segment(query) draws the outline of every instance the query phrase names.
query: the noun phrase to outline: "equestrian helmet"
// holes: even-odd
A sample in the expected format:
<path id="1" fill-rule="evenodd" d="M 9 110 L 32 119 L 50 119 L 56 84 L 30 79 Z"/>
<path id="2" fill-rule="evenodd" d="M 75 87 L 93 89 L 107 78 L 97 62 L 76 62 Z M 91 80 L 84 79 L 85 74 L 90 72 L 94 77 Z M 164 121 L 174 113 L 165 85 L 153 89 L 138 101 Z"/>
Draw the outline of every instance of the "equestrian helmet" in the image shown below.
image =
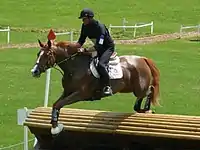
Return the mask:
<path id="1" fill-rule="evenodd" d="M 84 18 L 85 17 L 94 17 L 94 14 L 92 10 L 88 8 L 84 8 L 81 12 L 79 18 L 80 19 Z"/>

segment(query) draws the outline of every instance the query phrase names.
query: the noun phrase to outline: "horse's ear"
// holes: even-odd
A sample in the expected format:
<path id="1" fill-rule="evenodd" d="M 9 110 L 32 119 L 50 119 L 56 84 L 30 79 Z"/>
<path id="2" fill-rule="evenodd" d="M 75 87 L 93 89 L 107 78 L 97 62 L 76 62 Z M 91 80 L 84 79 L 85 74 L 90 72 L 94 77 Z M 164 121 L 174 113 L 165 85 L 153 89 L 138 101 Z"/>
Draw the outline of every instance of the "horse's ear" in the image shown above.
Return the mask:
<path id="1" fill-rule="evenodd" d="M 49 48 L 51 48 L 51 44 L 52 44 L 50 40 L 49 39 L 47 43 Z"/>
<path id="2" fill-rule="evenodd" d="M 38 38 L 38 42 L 40 46 L 40 47 L 44 47 L 44 44 L 42 43 L 41 42 Z"/>

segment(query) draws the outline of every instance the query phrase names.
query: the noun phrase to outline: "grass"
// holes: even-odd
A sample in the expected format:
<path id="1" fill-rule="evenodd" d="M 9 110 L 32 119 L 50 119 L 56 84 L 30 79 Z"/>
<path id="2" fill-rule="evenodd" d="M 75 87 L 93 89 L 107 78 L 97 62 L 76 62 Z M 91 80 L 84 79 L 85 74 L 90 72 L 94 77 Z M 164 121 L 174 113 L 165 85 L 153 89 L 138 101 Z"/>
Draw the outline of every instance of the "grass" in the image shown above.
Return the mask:
<path id="1" fill-rule="evenodd" d="M 120 1 L 122 0 L 117 0 L 113 3 L 109 0 L 103 0 L 99 1 L 95 0 L 87 0 L 81 1 L 77 0 L 71 1 L 61 0 L 57 1 L 55 0 L 43 1 L 37 0 L 33 1 L 29 0 L 24 0 L 12 1 L 2 0 L 0 7 L 0 26 L 7 26 L 25 28 L 31 29 L 36 28 L 40 29 L 47 28 L 71 30 L 79 30 L 81 25 L 81 21 L 77 18 L 82 8 L 87 7 L 92 8 L 95 12 L 97 19 L 104 23 L 108 26 L 109 24 L 116 25 L 122 25 L 122 18 L 126 18 L 129 22 L 128 21 L 128 25 L 132 25 L 139 22 L 149 22 L 154 21 L 154 34 L 163 33 L 174 32 L 178 32 L 181 24 L 188 25 L 194 25 L 198 24 L 199 17 L 200 4 L 199 0 L 184 1 L 178 0 L 162 0 L 164 1 L 157 0 L 153 0 L 147 3 L 147 0 L 134 1 L 130 0 Z M 18 42 L 31 41 L 35 41 L 40 34 L 30 35 L 11 33 L 11 38 L 14 43 Z M 117 33 L 116 37 L 126 37 L 133 38 L 132 33 L 122 33 L 122 30 L 113 29 L 113 32 Z M 141 34 L 144 35 L 149 33 L 149 28 L 141 29 Z M 0 35 L 0 41 L 4 41 L 4 38 L 1 37 L 2 32 Z"/>
<path id="2" fill-rule="evenodd" d="M 199 89 L 200 80 L 199 76 L 200 72 L 198 65 L 200 62 L 199 58 L 200 52 L 199 43 L 191 42 L 184 40 L 180 40 L 176 41 L 172 41 L 156 44 L 140 46 L 130 45 L 125 46 L 123 45 L 117 45 L 117 50 L 120 55 L 127 54 L 143 55 L 151 58 L 155 61 L 161 72 L 161 102 L 162 107 L 153 107 L 157 113 L 179 114 L 192 115 L 199 115 L 200 112 L 199 107 L 200 107 L 199 98 L 200 94 Z M 34 63 L 37 49 L 13 49 L 11 50 L 4 50 L 0 52 L 0 66 L 1 70 L 0 75 L 0 90 L 1 108 L 0 119 L 1 117 L 0 126 L 1 126 L 0 131 L 1 134 L 0 139 L 0 147 L 13 143 L 22 141 L 23 137 L 22 131 L 23 131 L 22 127 L 16 125 L 16 109 L 25 107 L 32 108 L 43 105 L 45 82 L 45 74 L 39 79 L 35 79 L 31 77 L 30 70 Z M 117 94 L 112 97 L 106 98 L 100 101 L 88 102 L 79 102 L 70 106 L 65 107 L 90 109 L 109 110 L 123 112 L 132 112 L 132 106 L 135 101 L 135 97 L 131 94 Z M 52 75 L 50 93 L 49 106 L 51 106 L 58 97 L 62 91 L 60 78 L 61 78 L 60 73 L 55 70 L 52 70 Z"/>
<path id="3" fill-rule="evenodd" d="M 200 6 L 199 7 L 200 2 L 197 0 L 188 1 L 184 1 L 176 0 L 178 1 L 166 0 L 161 1 L 157 0 L 152 0 L 148 5 L 146 0 L 135 1 L 127 0 L 126 1 L 116 0 L 111 6 L 112 1 L 108 0 L 96 1 L 87 0 L 81 1 L 77 0 L 73 1 L 64 1 L 66 0 L 55 1 L 57 0 L 43 1 L 38 0 L 32 1 L 21 0 L 17 1 L 10 1 L 2 0 L 0 8 L 0 21 L 2 25 L 9 25 L 23 27 L 43 27 L 47 28 L 52 27 L 77 28 L 79 28 L 80 24 L 79 20 L 77 18 L 81 9 L 84 7 L 90 7 L 95 11 L 97 18 L 108 24 L 112 23 L 113 24 L 121 23 L 121 18 L 125 17 L 132 22 L 138 22 L 149 21 L 154 20 L 159 28 L 159 31 L 166 30 L 174 30 L 174 27 L 179 27 L 180 23 L 198 23 L 194 19 L 199 17 L 198 13 Z"/>

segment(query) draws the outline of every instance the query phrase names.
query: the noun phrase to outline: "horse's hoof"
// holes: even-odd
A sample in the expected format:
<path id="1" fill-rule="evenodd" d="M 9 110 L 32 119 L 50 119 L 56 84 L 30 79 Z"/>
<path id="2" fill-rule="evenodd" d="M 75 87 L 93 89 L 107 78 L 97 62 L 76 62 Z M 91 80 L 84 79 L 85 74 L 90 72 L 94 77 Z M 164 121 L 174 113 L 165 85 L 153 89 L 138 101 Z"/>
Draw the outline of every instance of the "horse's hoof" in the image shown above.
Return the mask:
<path id="1" fill-rule="evenodd" d="M 51 128 L 51 133 L 52 135 L 56 135 L 60 133 L 63 129 L 64 128 L 63 124 L 58 124 L 58 126 L 54 128 Z"/>
<path id="2" fill-rule="evenodd" d="M 144 112 L 147 113 L 154 114 L 156 112 L 152 110 L 149 110 Z"/>
<path id="3" fill-rule="evenodd" d="M 143 113 L 147 112 L 143 109 L 139 109 L 141 110 L 138 110 L 135 112 L 139 113 Z"/>

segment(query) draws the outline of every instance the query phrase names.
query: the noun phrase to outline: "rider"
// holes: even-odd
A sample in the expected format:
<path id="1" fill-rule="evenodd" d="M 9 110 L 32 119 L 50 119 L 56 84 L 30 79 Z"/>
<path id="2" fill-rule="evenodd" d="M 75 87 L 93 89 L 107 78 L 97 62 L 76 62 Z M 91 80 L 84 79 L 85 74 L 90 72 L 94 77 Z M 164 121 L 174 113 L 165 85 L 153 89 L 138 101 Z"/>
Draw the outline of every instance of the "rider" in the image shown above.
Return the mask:
<path id="1" fill-rule="evenodd" d="M 111 88 L 109 76 L 106 67 L 109 61 L 109 60 L 115 49 L 115 45 L 114 42 L 111 37 L 108 30 L 105 25 L 94 19 L 94 14 L 92 10 L 88 8 L 84 8 L 81 12 L 79 18 L 80 19 L 82 19 L 83 23 L 81 29 L 81 33 L 78 42 L 75 44 L 77 48 L 79 48 L 84 44 L 87 37 L 92 40 L 92 41 L 94 44 L 94 48 L 95 48 L 97 52 L 97 56 L 99 59 L 98 67 L 97 68 L 100 75 L 100 79 L 103 87 L 103 91 L 105 95 L 112 95 L 112 90 Z"/>

